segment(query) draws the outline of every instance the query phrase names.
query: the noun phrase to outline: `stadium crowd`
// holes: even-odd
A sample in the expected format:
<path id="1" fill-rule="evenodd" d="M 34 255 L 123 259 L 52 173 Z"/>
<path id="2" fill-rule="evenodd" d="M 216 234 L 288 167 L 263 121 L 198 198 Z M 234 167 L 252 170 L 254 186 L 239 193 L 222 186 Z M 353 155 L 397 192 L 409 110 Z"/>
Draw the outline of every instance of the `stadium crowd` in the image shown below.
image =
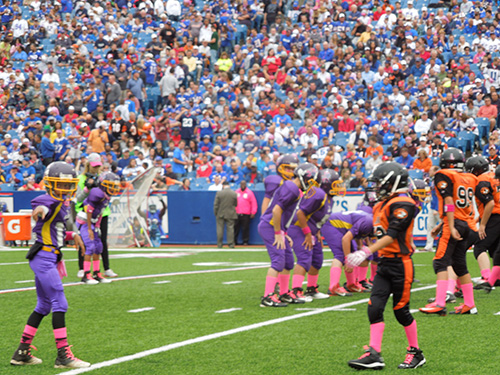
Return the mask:
<path id="1" fill-rule="evenodd" d="M 100 153 L 105 169 L 117 172 L 124 180 L 131 180 L 149 166 L 162 167 L 154 186 L 158 189 L 220 189 L 224 180 L 236 187 L 243 180 L 257 190 L 265 177 L 276 172 L 275 164 L 281 153 L 296 153 L 305 161 L 337 170 L 350 188 L 362 187 L 376 166 L 389 159 L 406 166 L 415 177 L 425 176 L 443 151 L 450 146 L 484 154 L 492 164 L 498 165 L 500 98 L 496 88 L 500 62 L 500 12 L 493 2 L 413 0 L 394 1 L 364 0 L 338 1 L 329 0 L 203 1 L 199 0 L 77 1 L 63 0 L 14 2 L 3 0 L 0 9 L 1 26 L 0 59 L 1 110 L 0 179 L 2 190 L 39 190 L 45 167 L 56 159 L 66 161 L 82 171 L 90 153 Z"/>

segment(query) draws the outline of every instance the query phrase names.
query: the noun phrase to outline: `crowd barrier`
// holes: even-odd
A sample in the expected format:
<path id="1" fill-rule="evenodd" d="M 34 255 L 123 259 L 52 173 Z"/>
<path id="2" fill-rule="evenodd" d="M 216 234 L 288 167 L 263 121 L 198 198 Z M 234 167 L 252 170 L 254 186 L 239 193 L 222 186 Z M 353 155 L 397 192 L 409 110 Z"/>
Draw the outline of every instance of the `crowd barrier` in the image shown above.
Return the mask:
<path id="1" fill-rule="evenodd" d="M 216 244 L 216 224 L 213 209 L 213 204 L 216 192 L 208 191 L 167 191 L 154 193 L 151 201 L 163 200 L 168 206 L 167 212 L 162 221 L 162 226 L 166 235 L 162 240 L 162 244 L 181 244 L 212 245 Z M 0 202 L 4 202 L 9 212 L 18 212 L 22 210 L 31 209 L 30 201 L 44 192 L 9 192 L 0 194 Z M 356 189 L 349 189 L 344 197 L 335 197 L 333 209 L 334 212 L 355 210 L 358 204 L 362 201 L 363 193 Z M 416 219 L 414 229 L 414 240 L 418 246 L 423 246 L 427 232 L 428 206 L 424 205 L 423 209 Z M 250 238 L 250 245 L 263 244 L 257 230 L 258 220 L 261 214 L 260 208 L 264 195 L 264 191 L 254 191 L 259 207 L 256 217 L 251 221 Z"/>

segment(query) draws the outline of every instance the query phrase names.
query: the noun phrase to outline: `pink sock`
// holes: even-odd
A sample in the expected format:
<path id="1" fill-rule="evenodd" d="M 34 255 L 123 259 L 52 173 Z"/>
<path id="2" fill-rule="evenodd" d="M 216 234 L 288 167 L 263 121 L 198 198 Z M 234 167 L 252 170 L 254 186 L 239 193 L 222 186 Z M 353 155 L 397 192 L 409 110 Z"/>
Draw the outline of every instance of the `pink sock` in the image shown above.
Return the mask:
<path id="1" fill-rule="evenodd" d="M 23 332 L 21 340 L 21 343 L 26 344 L 31 344 L 35 335 L 38 329 L 29 325 L 26 325 Z"/>
<path id="2" fill-rule="evenodd" d="M 91 268 L 91 262 L 89 261 L 84 261 L 84 272 L 89 272 Z"/>
<path id="3" fill-rule="evenodd" d="M 67 336 L 67 331 L 66 327 L 62 327 L 64 328 L 55 329 L 53 330 L 57 348 L 59 349 L 60 348 L 68 345 Z"/>
<path id="4" fill-rule="evenodd" d="M 93 260 L 93 271 L 96 272 L 96 271 L 100 271 L 100 261 L 99 259 L 97 260 Z"/>
<path id="5" fill-rule="evenodd" d="M 318 285 L 318 281 L 319 275 L 314 275 L 308 274 L 307 281 L 307 286 L 309 287 L 313 287 Z"/>
<path id="6" fill-rule="evenodd" d="M 462 286 L 460 281 L 458 278 L 456 281 L 456 286 L 461 289 Z"/>
<path id="7" fill-rule="evenodd" d="M 355 274 L 356 273 L 352 272 L 351 273 L 345 272 L 346 279 L 347 281 L 347 285 L 350 285 L 355 284 L 356 280 Z"/>
<path id="8" fill-rule="evenodd" d="M 436 304 L 442 307 L 445 307 L 446 303 L 446 295 L 448 284 L 448 280 L 437 280 L 436 297 Z"/>
<path id="9" fill-rule="evenodd" d="M 490 278 L 491 272 L 489 268 L 486 269 L 482 270 L 481 271 L 481 275 L 484 280 L 488 280 Z"/>
<path id="10" fill-rule="evenodd" d="M 462 285 L 462 289 L 464 300 L 464 304 L 470 307 L 474 307 L 475 305 L 473 291 L 473 287 L 472 283 L 467 283 L 469 284 L 464 284 Z"/>
<path id="11" fill-rule="evenodd" d="M 340 267 L 332 267 L 330 270 L 330 288 L 328 289 L 333 289 L 335 286 L 339 284 L 342 270 L 341 269 Z"/>
<path id="12" fill-rule="evenodd" d="M 370 343 L 369 345 L 375 350 L 380 353 L 384 330 L 385 329 L 385 325 L 384 321 L 379 323 L 371 324 L 370 327 Z"/>
<path id="13" fill-rule="evenodd" d="M 267 276 L 266 279 L 265 292 L 265 296 L 267 296 L 274 293 L 275 286 L 277 282 L 277 277 L 269 276 Z"/>
<path id="14" fill-rule="evenodd" d="M 280 287 L 280 294 L 284 294 L 288 293 L 289 289 L 289 286 L 290 274 L 279 274 L 278 279 Z"/>
<path id="15" fill-rule="evenodd" d="M 413 322 L 408 326 L 404 327 L 408 341 L 408 343 L 410 347 L 419 348 L 418 343 L 417 323 L 414 319 Z"/>
<path id="16" fill-rule="evenodd" d="M 365 281 L 366 279 L 367 274 L 368 270 L 368 266 L 360 266 L 356 268 L 359 270 L 358 271 L 357 276 L 358 282 Z"/>
<path id="17" fill-rule="evenodd" d="M 495 285 L 496 280 L 500 278 L 500 266 L 493 266 L 490 276 L 488 280 L 490 285 L 493 286 Z"/>
<path id="18" fill-rule="evenodd" d="M 450 279 L 448 279 L 448 287 L 447 291 L 453 293 L 454 293 L 455 290 L 456 280 Z"/>
<path id="19" fill-rule="evenodd" d="M 292 280 L 292 289 L 297 288 L 302 288 L 302 284 L 304 280 L 305 276 L 303 275 L 298 275 L 294 274 Z"/>
<path id="20" fill-rule="evenodd" d="M 371 275 L 370 276 L 370 282 L 373 282 L 375 276 L 377 271 L 378 265 L 378 264 L 371 263 L 370 268 Z"/>

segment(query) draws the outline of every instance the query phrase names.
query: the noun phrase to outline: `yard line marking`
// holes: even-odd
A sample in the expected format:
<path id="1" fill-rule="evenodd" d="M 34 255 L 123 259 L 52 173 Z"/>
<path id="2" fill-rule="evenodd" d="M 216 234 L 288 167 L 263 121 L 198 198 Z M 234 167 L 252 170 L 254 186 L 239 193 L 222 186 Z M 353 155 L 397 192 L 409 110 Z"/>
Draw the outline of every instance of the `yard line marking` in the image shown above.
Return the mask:
<path id="1" fill-rule="evenodd" d="M 15 281 L 15 283 L 20 283 L 18 284 L 25 283 L 31 283 L 36 281 L 34 280 L 22 280 L 20 281 Z"/>
<path id="2" fill-rule="evenodd" d="M 217 311 L 214 312 L 216 313 L 226 313 L 236 311 L 242 310 L 242 308 L 228 308 L 230 309 L 225 309 Z"/>
<path id="3" fill-rule="evenodd" d="M 220 269 L 202 270 L 192 271 L 178 272 L 158 274 L 140 275 L 136 276 L 122 277 L 113 278 L 113 282 L 151 278 L 163 277 L 178 276 L 187 275 L 202 274 L 211 273 L 228 272 L 244 270 L 252 270 L 257 269 L 268 268 L 270 264 L 263 266 L 240 267 L 232 268 Z M 28 291 L 37 289 L 34 287 L 27 287 L 25 288 L 21 288 L 0 290 L 0 294 L 4 294 L 8 293 Z M 62 285 L 65 287 L 80 285 L 86 285 L 79 281 L 80 282 L 67 283 Z"/>
<path id="4" fill-rule="evenodd" d="M 324 308 L 295 308 L 296 311 L 314 311 L 321 310 Z M 338 308 L 333 311 L 357 311 L 357 309 L 355 308 Z"/>
<path id="5" fill-rule="evenodd" d="M 194 266 L 211 267 L 230 266 L 234 267 L 253 266 L 264 266 L 264 265 L 268 266 L 270 262 L 202 262 L 198 263 L 193 263 L 192 265 Z"/>
<path id="6" fill-rule="evenodd" d="M 494 314 L 495 315 L 500 315 L 500 311 Z"/>
<path id="7" fill-rule="evenodd" d="M 158 281 L 152 283 L 154 284 L 164 284 L 169 283 L 172 281 L 165 280 L 163 281 Z"/>
<path id="8" fill-rule="evenodd" d="M 229 281 L 227 282 L 222 282 L 222 284 L 226 285 L 230 285 L 242 283 L 242 281 Z"/>
<path id="9" fill-rule="evenodd" d="M 155 307 L 146 307 L 144 308 L 134 309 L 126 311 L 129 313 L 137 313 L 146 311 L 150 311 L 155 309 Z"/>
<path id="10" fill-rule="evenodd" d="M 87 368 L 71 370 L 62 374 L 68 375 L 75 375 L 80 374 L 126 362 L 156 354 L 165 352 L 182 347 L 198 343 L 216 339 L 247 331 L 280 323 L 297 319 L 316 315 L 362 304 L 369 302 L 369 297 L 364 299 L 325 308 L 313 311 L 309 311 L 302 313 L 261 322 L 211 334 L 194 338 L 144 351 L 102 362 L 94 364 Z M 435 288 L 435 285 L 412 289 L 411 291 L 414 292 Z"/>

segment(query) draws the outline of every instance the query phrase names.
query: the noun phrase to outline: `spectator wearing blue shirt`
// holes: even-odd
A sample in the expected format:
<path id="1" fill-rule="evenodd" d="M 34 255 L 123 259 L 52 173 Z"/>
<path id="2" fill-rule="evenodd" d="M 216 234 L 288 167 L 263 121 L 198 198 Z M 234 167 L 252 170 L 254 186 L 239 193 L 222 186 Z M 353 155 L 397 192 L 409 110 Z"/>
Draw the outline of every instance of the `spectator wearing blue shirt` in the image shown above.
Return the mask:
<path id="1" fill-rule="evenodd" d="M 325 137 L 326 137 L 331 141 L 333 138 L 334 133 L 334 129 L 332 126 L 328 125 L 328 120 L 326 117 L 322 117 L 320 124 L 320 127 L 318 128 L 319 132 L 319 140 L 320 140 Z"/>
<path id="2" fill-rule="evenodd" d="M 9 154 L 8 151 L 4 150 L 3 152 L 2 150 L 2 157 L 0 160 L 0 166 L 2 170 L 6 173 L 8 173 L 10 170 L 13 164 L 13 162 L 11 158 L 9 158 Z"/>
<path id="3" fill-rule="evenodd" d="M 64 161 L 69 152 L 70 148 L 70 144 L 68 140 L 68 139 L 63 137 L 63 133 L 61 129 L 57 129 L 56 132 L 57 137 L 54 141 L 55 151 L 55 161 Z"/>
<path id="4" fill-rule="evenodd" d="M 211 152 L 213 148 L 213 144 L 210 141 L 210 137 L 209 135 L 205 135 L 203 138 L 202 143 L 201 141 L 198 145 L 198 153 L 202 154 L 207 152 Z"/>
<path id="5" fill-rule="evenodd" d="M 42 138 L 40 146 L 40 151 L 42 159 L 44 166 L 47 166 L 54 161 L 55 150 L 55 146 L 54 145 L 50 140 L 50 136 L 51 132 L 49 128 L 44 131 L 44 135 Z"/>
<path id="6" fill-rule="evenodd" d="M 91 81 L 89 84 L 89 88 L 85 91 L 83 95 L 84 99 L 86 102 L 86 109 L 87 107 L 89 113 L 92 114 L 97 108 L 98 104 L 103 102 L 104 98 L 100 90 L 95 87 L 95 82 Z"/>
<path id="7" fill-rule="evenodd" d="M 9 172 L 6 176 L 6 182 L 9 183 L 13 183 L 16 190 L 21 186 L 25 183 L 24 182 L 23 175 L 20 173 L 19 168 L 17 165 L 13 165 Z"/>
<path id="8" fill-rule="evenodd" d="M 227 173 L 227 181 L 232 184 L 232 183 L 237 184 L 244 180 L 244 176 L 243 173 L 238 166 L 236 161 L 234 160 L 235 159 L 231 160 L 230 165 L 231 166 Z"/>
<path id="9" fill-rule="evenodd" d="M 22 162 L 22 166 L 21 166 L 19 171 L 22 175 L 25 182 L 28 178 L 35 178 L 36 171 L 34 167 L 32 165 L 31 167 L 30 159 L 29 157 L 25 157 Z"/>
<path id="10" fill-rule="evenodd" d="M 415 59 L 415 64 L 410 70 L 411 75 L 412 75 L 416 78 L 418 78 L 422 76 L 425 72 L 425 67 L 422 63 L 422 59 L 418 57 L 418 58 Z"/>
<path id="11" fill-rule="evenodd" d="M 130 152 L 128 148 L 125 148 L 123 152 L 123 154 L 121 158 L 119 159 L 118 160 L 117 164 L 119 168 L 123 169 L 127 167 L 129 164 L 131 159 Z"/>
<path id="12" fill-rule="evenodd" d="M 178 180 L 179 180 L 185 175 L 186 171 L 185 166 L 187 163 L 183 158 L 184 153 L 184 149 L 186 146 L 186 142 L 183 140 L 181 140 L 178 145 L 178 147 L 174 150 L 172 168 L 173 173 L 175 173 L 177 181 Z"/>
<path id="13" fill-rule="evenodd" d="M 402 147 L 401 150 L 401 156 L 395 159 L 396 162 L 404 166 L 405 168 L 410 169 L 412 168 L 414 162 L 414 158 L 413 157 L 409 155 L 409 152 L 407 147 Z"/>
<path id="14" fill-rule="evenodd" d="M 279 113 L 274 116 L 273 118 L 273 122 L 276 126 L 277 129 L 283 121 L 285 123 L 287 124 L 291 124 L 292 122 L 291 118 L 290 117 L 285 111 L 285 107 L 283 106 L 281 106 L 279 110 Z"/>
<path id="15" fill-rule="evenodd" d="M 131 91 L 131 92 L 135 98 L 136 97 L 139 101 L 141 109 L 143 109 L 144 105 L 143 100 L 148 97 L 147 96 L 145 86 L 143 81 L 140 77 L 140 75 L 139 71 L 135 70 L 132 73 L 132 77 L 128 80 L 126 88 Z"/>
<path id="16" fill-rule="evenodd" d="M 392 85 L 390 84 L 389 77 L 387 76 L 381 81 L 379 81 L 374 84 L 374 90 L 377 92 L 381 92 L 388 95 L 391 94 L 392 94 Z"/>

